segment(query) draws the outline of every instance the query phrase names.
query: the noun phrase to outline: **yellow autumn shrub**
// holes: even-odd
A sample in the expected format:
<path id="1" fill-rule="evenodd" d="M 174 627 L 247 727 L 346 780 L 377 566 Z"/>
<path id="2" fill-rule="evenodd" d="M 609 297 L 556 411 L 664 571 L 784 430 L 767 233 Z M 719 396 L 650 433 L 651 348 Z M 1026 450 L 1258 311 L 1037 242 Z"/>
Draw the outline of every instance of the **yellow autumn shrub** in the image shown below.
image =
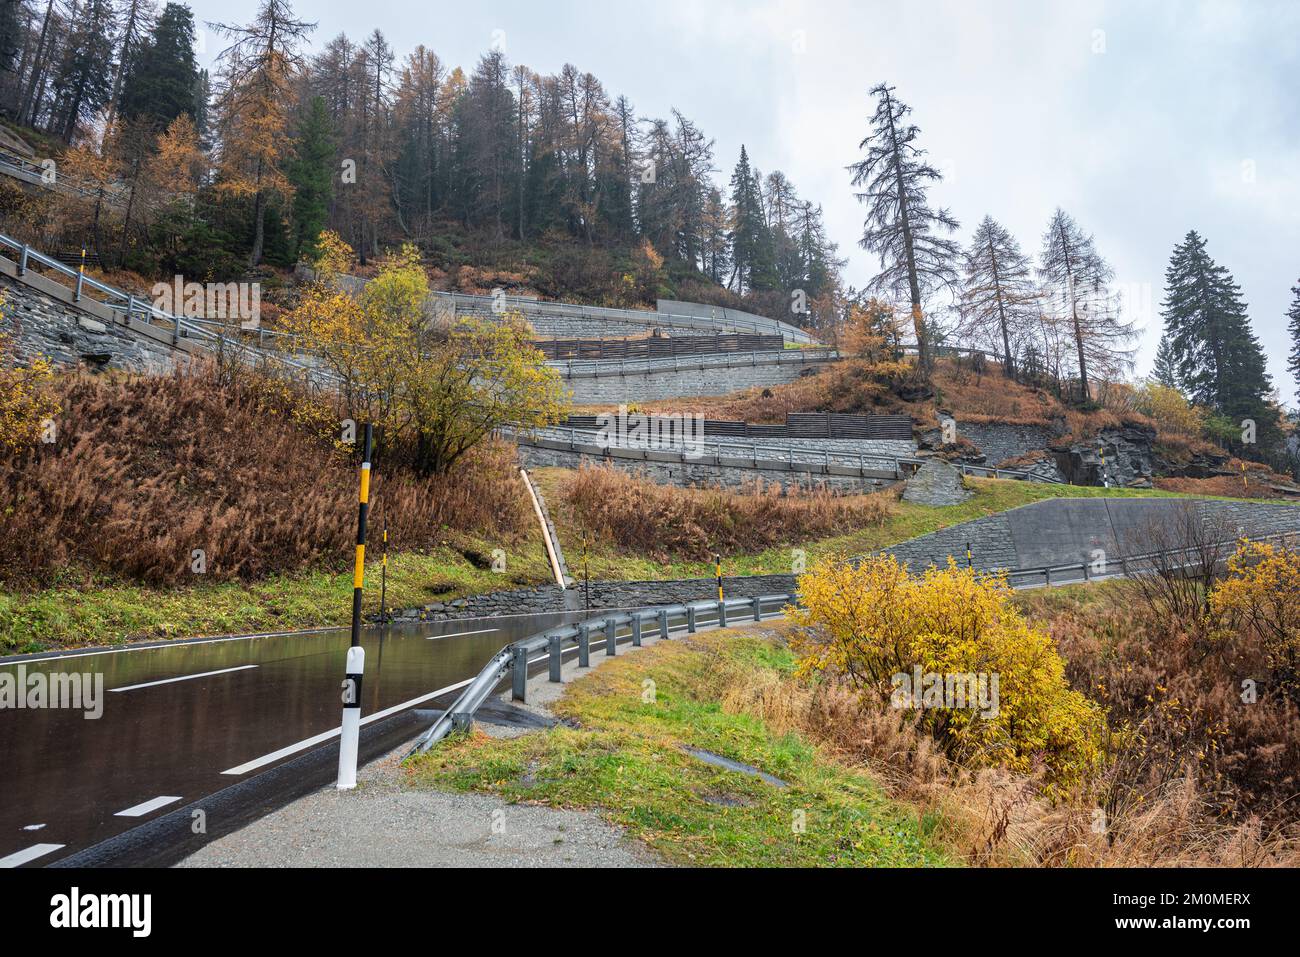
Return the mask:
<path id="1" fill-rule="evenodd" d="M 60 410 L 52 389 L 53 371 L 49 362 L 43 358 L 36 358 L 24 363 L 17 360 L 12 343 L 7 335 L 0 333 L 0 451 L 16 452 L 32 445 L 41 439 L 47 420 L 52 420 Z M 0 311 L 4 301 L 0 298 Z"/>
<path id="2" fill-rule="evenodd" d="M 1213 588 L 1210 597 L 1210 610 L 1220 624 L 1238 631 L 1246 630 L 1259 641 L 1269 666 L 1288 691 L 1294 693 L 1300 683 L 1300 553 L 1265 542 L 1242 542 L 1229 561 L 1226 577 Z"/>
<path id="3" fill-rule="evenodd" d="M 988 577 L 954 564 L 914 577 L 890 555 L 850 562 L 824 560 L 798 580 L 803 606 L 792 614 L 796 627 L 792 641 L 802 676 L 843 675 L 856 689 L 865 706 L 887 704 L 900 709 L 900 716 L 929 730 L 948 755 L 973 767 L 998 766 L 1021 772 L 1042 771 L 1048 793 L 1061 794 L 1085 782 L 1101 764 L 1104 716 L 1097 704 L 1068 686 L 1062 658 L 1049 635 L 1031 627 L 1011 603 L 1011 591 L 1003 578 Z M 976 681 L 983 681 L 983 691 L 974 694 Z"/>

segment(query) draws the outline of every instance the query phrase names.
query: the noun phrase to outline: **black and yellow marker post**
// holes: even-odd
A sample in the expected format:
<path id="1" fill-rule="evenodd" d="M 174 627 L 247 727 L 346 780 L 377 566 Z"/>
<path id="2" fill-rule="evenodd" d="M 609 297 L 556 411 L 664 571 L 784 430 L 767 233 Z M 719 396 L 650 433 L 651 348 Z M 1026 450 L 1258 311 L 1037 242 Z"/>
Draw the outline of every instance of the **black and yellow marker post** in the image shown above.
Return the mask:
<path id="1" fill-rule="evenodd" d="M 966 544 L 966 557 L 969 568 L 973 567 L 973 560 L 971 544 L 968 541 Z"/>
<path id="2" fill-rule="evenodd" d="M 357 534 L 355 555 L 353 605 L 351 632 L 351 647 L 360 646 L 360 634 L 362 615 L 362 603 L 364 583 L 364 567 L 371 472 L 371 458 L 373 447 L 373 425 L 369 423 L 365 426 L 363 460 L 361 467 Z"/>
<path id="3" fill-rule="evenodd" d="M 342 692 L 343 711 L 340 738 L 339 765 L 337 788 L 342 790 L 355 788 L 359 741 L 362 678 L 364 671 L 364 650 L 360 643 L 366 536 L 373 443 L 373 424 L 367 424 L 365 429 L 363 461 L 361 466 L 357 536 L 355 556 L 351 643 L 348 650 Z"/>
<path id="4" fill-rule="evenodd" d="M 724 594 L 722 573 L 721 558 L 720 554 L 715 553 L 715 573 L 717 585 L 718 601 L 724 601 Z"/>

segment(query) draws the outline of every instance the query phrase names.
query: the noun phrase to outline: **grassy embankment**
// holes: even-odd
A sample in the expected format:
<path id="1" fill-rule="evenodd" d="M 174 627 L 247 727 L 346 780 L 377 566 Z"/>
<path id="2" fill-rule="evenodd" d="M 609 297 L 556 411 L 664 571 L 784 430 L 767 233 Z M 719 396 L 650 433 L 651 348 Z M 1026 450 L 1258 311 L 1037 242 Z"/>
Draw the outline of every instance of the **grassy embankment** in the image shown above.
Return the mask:
<path id="1" fill-rule="evenodd" d="M 732 687 L 789 679 L 794 664 L 789 650 L 762 636 L 735 630 L 657 644 L 636 654 L 608 662 L 568 688 L 553 710 L 576 725 L 509 739 L 492 739 L 479 732 L 453 738 L 407 766 L 411 786 L 495 793 L 510 801 L 596 809 L 671 863 L 695 866 L 941 866 L 953 863 L 933 839 L 938 820 L 890 800 L 866 772 L 834 762 L 797 733 L 775 734 L 759 718 L 721 704 Z M 705 749 L 759 769 L 788 784 L 782 788 L 742 772 L 720 769 L 686 753 L 686 747 Z"/>
<path id="2" fill-rule="evenodd" d="M 899 500 L 891 504 L 890 514 L 880 523 L 811 541 L 792 541 L 750 554 L 724 554 L 724 575 L 782 574 L 791 572 L 792 548 L 803 548 L 809 565 L 822 556 L 863 554 L 956 524 L 1024 505 L 1053 498 L 1139 497 L 1150 498 L 1179 497 L 1173 493 L 1151 490 L 1110 489 L 970 478 L 975 494 L 961 505 L 945 507 L 922 506 Z M 674 558 L 660 562 L 597 542 L 587 543 L 587 565 L 591 579 L 646 580 L 713 576 L 712 562 Z M 563 488 L 576 473 L 571 469 L 545 468 L 532 473 L 547 500 L 571 574 L 580 581 L 583 573 L 582 531 L 568 516 Z"/>
<path id="3" fill-rule="evenodd" d="M 255 583 L 227 582 L 175 588 L 134 585 L 105 578 L 72 587 L 52 587 L 33 592 L 0 592 L 0 653 L 22 653 L 50 648 L 117 643 L 129 640 L 161 639 L 347 624 L 351 616 L 352 572 L 317 571 L 272 577 Z M 443 546 L 424 553 L 390 553 L 387 578 L 387 607 L 409 608 L 469 595 L 545 582 L 551 579 L 539 538 L 527 548 L 507 552 L 507 572 L 497 573 L 476 566 L 457 547 Z M 368 615 L 379 611 L 380 571 L 376 547 L 368 562 L 365 610 Z M 491 544 L 478 541 L 476 549 L 490 554 Z"/>

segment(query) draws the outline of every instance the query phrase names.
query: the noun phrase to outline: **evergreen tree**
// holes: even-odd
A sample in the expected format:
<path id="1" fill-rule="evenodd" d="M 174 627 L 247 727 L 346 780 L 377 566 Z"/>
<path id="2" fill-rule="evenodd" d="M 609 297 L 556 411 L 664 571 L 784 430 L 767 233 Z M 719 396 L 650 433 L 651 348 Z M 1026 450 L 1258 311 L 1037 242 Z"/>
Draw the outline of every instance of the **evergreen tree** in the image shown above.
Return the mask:
<path id="1" fill-rule="evenodd" d="M 1175 389 L 1179 389 L 1177 364 L 1174 358 L 1170 336 L 1166 333 L 1161 338 L 1153 364 L 1152 374 L 1150 378 L 1161 385 Z"/>
<path id="2" fill-rule="evenodd" d="M 920 129 L 905 121 L 912 109 L 894 96 L 894 87 L 881 83 L 869 91 L 879 99 L 871 122 L 872 130 L 858 145 L 867 151 L 865 158 L 847 168 L 853 173 L 853 185 L 864 189 L 854 195 L 868 207 L 861 247 L 880 256 L 881 272 L 868 284 L 871 290 L 897 294 L 906 289 L 909 298 L 921 369 L 931 367 L 929 339 L 922 308 L 925 297 L 939 286 L 952 286 L 957 279 L 953 265 L 960 253 L 959 244 L 939 234 L 957 229 L 959 224 L 947 209 L 931 209 L 926 195 L 930 185 L 943 179 L 939 171 L 924 160 L 925 152 L 914 145 Z"/>
<path id="3" fill-rule="evenodd" d="M 1276 413 L 1266 401 L 1271 389 L 1264 353 L 1252 332 L 1240 289 L 1226 268 L 1216 264 L 1206 251 L 1205 240 L 1192 230 L 1174 250 L 1166 274 L 1166 298 L 1162 304 L 1165 329 L 1178 380 L 1192 401 L 1207 407 L 1237 423 L 1245 419 L 1255 420 L 1259 442 L 1276 429 Z"/>
<path id="4" fill-rule="evenodd" d="M 318 96 L 312 99 L 298 129 L 293 157 L 286 166 L 286 174 L 294 190 L 292 207 L 293 215 L 292 249 L 300 258 L 309 257 L 315 254 L 316 241 L 327 222 L 330 204 L 332 200 L 336 151 L 331 135 L 331 127 L 324 99 Z"/>
<path id="5" fill-rule="evenodd" d="M 193 116 L 196 108 L 195 93 L 199 78 L 194 51 L 194 19 L 189 7 L 176 3 L 167 3 L 139 54 L 128 65 L 122 84 L 120 115 L 127 121 L 144 120 L 147 126 L 156 132 L 166 128 L 176 118 L 185 112 Z"/>
<path id="6" fill-rule="evenodd" d="M 732 228 L 730 238 L 734 285 L 738 293 L 754 289 L 773 288 L 775 281 L 775 265 L 773 259 L 771 238 L 764 216 L 762 195 L 757 174 L 751 167 L 746 147 L 742 145 L 739 159 L 731 179 L 731 200 Z"/>
<path id="7" fill-rule="evenodd" d="M 977 229 L 964 256 L 965 279 L 960 302 L 964 336 L 973 342 L 1001 344 L 1004 375 L 1011 377 L 1014 373 L 1013 361 L 1016 351 L 1013 346 L 1039 316 L 1039 292 L 1033 280 L 1030 261 L 1013 236 L 990 216 L 986 216 Z"/>
<path id="8" fill-rule="evenodd" d="M 88 0 L 83 6 L 73 6 L 73 17 L 63 54 L 54 81 L 55 103 L 51 115 L 50 130 L 71 144 L 81 122 L 90 118 L 107 103 L 111 92 L 113 48 L 112 40 L 114 12 L 107 0 Z"/>
<path id="9" fill-rule="evenodd" d="M 1291 338 L 1292 344 L 1288 359 L 1288 368 L 1297 384 L 1299 394 L 1300 392 L 1300 281 L 1292 288 L 1293 300 L 1287 314 L 1289 320 L 1288 329 Z"/>

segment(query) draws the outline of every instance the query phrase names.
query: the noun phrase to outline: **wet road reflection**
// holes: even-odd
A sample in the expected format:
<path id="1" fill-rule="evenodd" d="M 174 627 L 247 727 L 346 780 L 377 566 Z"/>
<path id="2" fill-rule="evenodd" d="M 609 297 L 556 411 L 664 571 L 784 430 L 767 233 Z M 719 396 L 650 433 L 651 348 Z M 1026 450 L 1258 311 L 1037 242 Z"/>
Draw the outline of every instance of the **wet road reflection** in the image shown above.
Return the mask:
<path id="1" fill-rule="evenodd" d="M 341 710 L 339 691 L 350 634 L 342 628 L 312 634 L 225 640 L 1 663 L 0 675 L 51 678 L 69 674 L 103 675 L 102 717 L 87 721 L 82 710 L 0 708 L 0 861 L 41 844 L 64 845 L 32 862 L 44 864 L 130 828 L 151 816 L 123 817 L 119 813 L 163 797 L 181 797 L 152 811 L 157 815 L 211 793 L 292 756 L 272 757 L 278 752 L 339 727 Z M 504 644 L 584 615 L 573 613 L 480 619 L 368 629 L 363 638 L 366 655 L 362 716 L 390 709 L 472 677 Z M 450 703 L 451 694 L 421 707 Z"/>

